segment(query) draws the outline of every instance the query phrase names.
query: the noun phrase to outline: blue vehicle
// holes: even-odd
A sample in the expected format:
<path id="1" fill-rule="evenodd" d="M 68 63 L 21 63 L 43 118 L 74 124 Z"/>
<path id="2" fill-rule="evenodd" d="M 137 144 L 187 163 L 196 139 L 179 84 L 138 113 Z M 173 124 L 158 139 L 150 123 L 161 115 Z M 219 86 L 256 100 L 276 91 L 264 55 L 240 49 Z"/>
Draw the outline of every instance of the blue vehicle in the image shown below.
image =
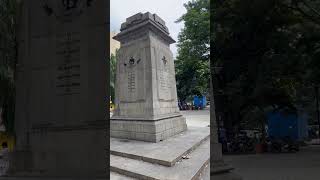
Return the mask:
<path id="1" fill-rule="evenodd" d="M 268 130 L 267 129 L 268 136 L 277 139 L 289 138 L 292 140 L 297 141 L 301 141 L 308 137 L 308 125 L 307 118 L 306 114 L 299 114 L 299 115 L 292 113 L 287 113 L 279 111 L 275 111 L 277 112 L 271 112 L 267 114 L 267 118 Z"/>
<path id="2" fill-rule="evenodd" d="M 204 96 L 194 96 L 194 98 L 193 103 L 196 109 L 202 109 L 206 107 L 206 97 Z"/>

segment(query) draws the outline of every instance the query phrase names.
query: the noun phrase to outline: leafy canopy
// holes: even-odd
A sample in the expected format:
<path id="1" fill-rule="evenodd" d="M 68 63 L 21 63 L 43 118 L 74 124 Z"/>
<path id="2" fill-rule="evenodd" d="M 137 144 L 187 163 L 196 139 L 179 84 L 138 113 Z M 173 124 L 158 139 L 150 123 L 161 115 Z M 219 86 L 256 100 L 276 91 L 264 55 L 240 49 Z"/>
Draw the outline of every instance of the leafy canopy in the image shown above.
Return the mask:
<path id="1" fill-rule="evenodd" d="M 178 55 L 175 62 L 176 68 L 177 89 L 179 100 L 185 100 L 193 95 L 203 95 L 208 93 L 209 89 L 209 82 L 208 78 L 210 74 L 209 68 L 210 52 L 210 13 L 209 15 L 210 5 L 209 0 L 192 0 L 185 4 L 184 5 L 187 11 L 186 13 L 179 18 L 176 22 L 184 22 L 184 27 L 180 33 L 178 37 Z"/>
<path id="2" fill-rule="evenodd" d="M 301 92 L 305 92 L 305 88 L 319 84 L 320 80 L 318 55 L 319 57 L 320 28 L 319 24 L 320 14 L 316 12 L 320 6 L 319 2 L 308 0 L 287 0 L 283 1 L 273 0 L 233 0 L 227 1 L 215 0 L 211 10 L 212 16 L 212 55 L 213 61 L 211 65 L 215 96 L 220 104 L 216 104 L 220 113 L 226 114 L 228 120 L 237 123 L 244 121 L 248 115 L 260 110 L 264 113 L 267 109 L 288 108 L 294 109 L 299 106 L 302 100 Z M 216 69 L 220 70 L 218 75 L 213 74 Z"/>

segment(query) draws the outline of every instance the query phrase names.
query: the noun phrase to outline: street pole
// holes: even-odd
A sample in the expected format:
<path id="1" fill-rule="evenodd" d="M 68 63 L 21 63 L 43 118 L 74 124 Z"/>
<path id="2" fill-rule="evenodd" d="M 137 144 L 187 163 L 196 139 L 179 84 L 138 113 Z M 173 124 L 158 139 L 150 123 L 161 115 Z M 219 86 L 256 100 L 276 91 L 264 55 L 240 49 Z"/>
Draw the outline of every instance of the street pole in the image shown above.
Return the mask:
<path id="1" fill-rule="evenodd" d="M 315 89 L 316 93 L 315 91 L 316 95 L 316 110 L 317 114 L 318 126 L 318 137 L 320 140 L 320 121 L 319 106 L 319 97 L 318 96 L 319 88 L 316 84 Z"/>

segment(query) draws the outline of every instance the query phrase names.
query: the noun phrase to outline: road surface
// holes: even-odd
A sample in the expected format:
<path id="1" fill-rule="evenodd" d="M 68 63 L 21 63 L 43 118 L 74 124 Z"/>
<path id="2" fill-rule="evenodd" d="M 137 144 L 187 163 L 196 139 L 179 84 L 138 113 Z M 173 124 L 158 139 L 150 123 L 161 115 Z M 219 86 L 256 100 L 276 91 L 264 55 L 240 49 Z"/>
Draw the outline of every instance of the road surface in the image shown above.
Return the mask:
<path id="1" fill-rule="evenodd" d="M 320 179 L 320 145 L 312 145 L 314 146 L 303 147 L 300 152 L 296 153 L 269 154 L 240 155 L 229 155 L 223 157 L 228 162 L 235 168 L 234 172 L 241 175 L 243 178 L 243 180 L 315 180 Z"/>

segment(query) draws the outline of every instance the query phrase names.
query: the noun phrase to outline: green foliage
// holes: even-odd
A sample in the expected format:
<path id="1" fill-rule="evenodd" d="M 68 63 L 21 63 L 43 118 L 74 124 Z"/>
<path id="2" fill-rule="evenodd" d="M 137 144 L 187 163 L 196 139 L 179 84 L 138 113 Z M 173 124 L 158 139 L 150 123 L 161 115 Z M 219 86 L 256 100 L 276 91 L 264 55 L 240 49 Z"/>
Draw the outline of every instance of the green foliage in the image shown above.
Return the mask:
<path id="1" fill-rule="evenodd" d="M 112 54 L 111 53 L 110 60 L 110 93 L 111 99 L 114 103 L 115 93 L 115 84 L 116 68 L 116 55 Z M 117 50 L 116 53 L 117 55 Z"/>
<path id="2" fill-rule="evenodd" d="M 111 53 L 110 58 L 110 93 L 111 99 L 114 103 L 115 97 L 115 89 L 116 81 L 115 83 L 116 79 L 116 64 L 118 53 L 118 49 L 116 49 L 115 54 Z"/>
<path id="3" fill-rule="evenodd" d="M 180 33 L 178 39 L 178 55 L 175 62 L 176 68 L 177 92 L 180 100 L 184 100 L 188 98 L 193 95 L 202 95 L 208 93 L 209 86 L 209 82 L 208 78 L 210 74 L 209 68 L 210 52 L 210 27 L 209 0 L 192 0 L 184 5 L 187 11 L 182 17 L 177 20 L 177 22 L 184 22 L 184 27 Z"/>
<path id="4" fill-rule="evenodd" d="M 15 65 L 17 61 L 17 53 L 18 47 L 16 33 L 17 26 L 16 24 L 18 4 L 16 0 L 2 0 L 0 3 L 0 95 L 0 106 L 3 110 L 3 118 L 6 129 L 9 133 L 14 133 L 14 100 L 15 96 L 14 77 Z"/>
<path id="5" fill-rule="evenodd" d="M 290 1 L 266 0 L 233 0 L 227 1 L 215 0 L 212 10 L 212 40 L 213 48 L 211 69 L 216 69 L 213 67 L 222 67 L 221 72 L 217 75 L 212 74 L 214 87 L 216 93 L 215 98 L 220 98 L 218 92 L 223 93 L 224 97 L 217 106 L 223 106 L 219 109 L 224 113 L 227 113 L 232 122 L 238 123 L 247 119 L 248 113 L 253 116 L 258 113 L 263 112 L 270 108 L 274 109 L 288 107 L 294 110 L 301 102 L 300 94 L 307 86 L 319 84 L 320 76 L 319 72 L 320 64 L 318 60 L 319 56 L 320 28 L 318 20 L 320 16 L 314 12 L 315 8 L 320 9 L 318 4 L 314 1 L 302 1 L 294 0 Z M 305 4 L 312 4 L 314 8 L 308 8 Z M 266 118 L 259 115 L 261 119 Z"/>

